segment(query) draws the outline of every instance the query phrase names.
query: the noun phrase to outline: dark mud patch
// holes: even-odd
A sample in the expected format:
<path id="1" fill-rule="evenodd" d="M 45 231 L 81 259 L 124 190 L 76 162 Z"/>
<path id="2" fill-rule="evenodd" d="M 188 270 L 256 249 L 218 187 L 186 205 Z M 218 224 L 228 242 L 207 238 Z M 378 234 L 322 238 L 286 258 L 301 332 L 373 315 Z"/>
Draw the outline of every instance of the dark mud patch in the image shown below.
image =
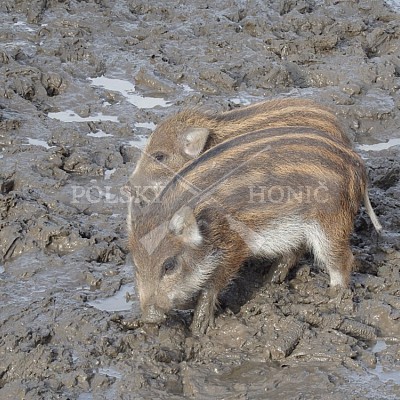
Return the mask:
<path id="1" fill-rule="evenodd" d="M 193 1 L 172 5 L 158 1 L 68 1 L 5 1 L 0 4 L 0 260 L 0 398 L 5 399 L 176 399 L 184 397 L 204 398 L 297 399 L 396 399 L 400 397 L 400 272 L 400 133 L 400 18 L 386 2 L 369 0 L 357 2 L 273 0 L 269 2 L 251 1 L 239 5 L 228 0 L 210 4 Z M 126 194 L 122 189 L 134 167 L 147 137 L 161 119 L 184 107 L 195 106 L 215 110 L 224 110 L 275 96 L 306 96 L 332 107 L 344 123 L 366 161 L 370 182 L 370 198 L 385 230 L 378 239 L 363 209 L 358 215 L 352 243 L 358 264 L 352 280 L 353 291 L 329 295 L 328 276 L 305 258 L 280 286 L 265 283 L 269 264 L 251 264 L 223 295 L 216 328 L 199 339 L 189 335 L 190 311 L 177 312 L 161 326 L 146 326 L 137 322 L 139 312 L 125 228 Z"/>

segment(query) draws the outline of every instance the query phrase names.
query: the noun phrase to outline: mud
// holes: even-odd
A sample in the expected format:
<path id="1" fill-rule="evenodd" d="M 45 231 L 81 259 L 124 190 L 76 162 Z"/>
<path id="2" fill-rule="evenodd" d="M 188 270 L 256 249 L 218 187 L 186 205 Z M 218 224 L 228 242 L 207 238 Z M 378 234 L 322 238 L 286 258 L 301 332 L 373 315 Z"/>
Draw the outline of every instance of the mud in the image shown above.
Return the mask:
<path id="1" fill-rule="evenodd" d="M 306 1 L 284 0 L 236 2 L 232 1 L 164 3 L 160 0 L 132 1 L 6 1 L 0 3 L 0 302 L 0 399 L 178 399 L 183 397 L 205 399 L 398 399 L 400 395 L 400 145 L 400 19 L 397 1 Z M 327 275 L 306 258 L 280 286 L 265 283 L 269 263 L 250 263 L 223 296 L 215 330 L 198 339 L 189 335 L 190 311 L 177 312 L 162 326 L 143 326 L 135 321 L 139 313 L 125 226 L 126 194 L 121 190 L 133 168 L 148 135 L 162 118 L 188 106 L 221 111 L 275 96 L 306 96 L 332 107 L 344 122 L 369 170 L 371 200 L 386 231 L 378 239 L 364 210 L 358 216 L 352 243 L 358 263 L 352 278 L 353 291 L 330 294 Z"/>

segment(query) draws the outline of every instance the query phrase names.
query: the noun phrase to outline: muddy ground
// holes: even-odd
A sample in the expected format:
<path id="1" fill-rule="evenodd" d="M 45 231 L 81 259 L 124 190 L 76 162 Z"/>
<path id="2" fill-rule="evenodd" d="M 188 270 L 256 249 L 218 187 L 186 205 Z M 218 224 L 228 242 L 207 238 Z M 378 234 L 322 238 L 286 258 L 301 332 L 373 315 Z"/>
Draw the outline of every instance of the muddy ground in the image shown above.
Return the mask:
<path id="1" fill-rule="evenodd" d="M 334 0 L 207 1 L 167 2 L 160 0 L 111 1 L 3 0 L 0 4 L 0 293 L 1 304 L 0 349 L 0 399 L 178 399 L 183 397 L 203 399 L 400 399 L 400 93 L 400 15 L 381 0 L 340 1 Z M 176 313 L 161 327 L 146 326 L 135 329 L 128 322 L 139 315 L 132 265 L 127 249 L 126 198 L 121 190 L 138 159 L 145 137 L 161 119 L 189 105 L 220 111 L 276 96 L 305 96 L 330 106 L 339 115 L 367 164 L 371 184 L 370 197 L 385 230 L 379 239 L 363 209 L 358 216 L 352 243 L 358 263 L 352 278 L 353 294 L 343 295 L 340 302 L 328 295 L 328 275 L 305 259 L 281 285 L 264 283 L 268 262 L 250 263 L 223 297 L 216 328 L 199 339 L 189 334 L 190 311 Z"/>

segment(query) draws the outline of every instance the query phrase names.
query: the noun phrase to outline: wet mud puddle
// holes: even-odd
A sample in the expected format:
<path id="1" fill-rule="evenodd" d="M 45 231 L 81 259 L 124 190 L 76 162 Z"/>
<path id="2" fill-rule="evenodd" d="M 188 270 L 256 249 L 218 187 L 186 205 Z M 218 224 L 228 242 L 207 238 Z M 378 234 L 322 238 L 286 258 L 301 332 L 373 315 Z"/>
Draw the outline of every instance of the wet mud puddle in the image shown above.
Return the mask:
<path id="1" fill-rule="evenodd" d="M 48 113 L 48 117 L 54 119 L 64 122 L 94 122 L 107 121 L 118 122 L 118 117 L 115 116 L 105 115 L 101 113 L 97 113 L 96 115 L 86 117 L 82 117 L 70 110 L 58 112 L 52 112 Z"/>
<path id="2" fill-rule="evenodd" d="M 385 383 L 392 382 L 400 386 L 400 366 L 393 366 L 391 370 L 387 370 L 389 369 L 383 365 L 380 357 L 380 353 L 388 349 L 390 345 L 383 340 L 378 340 L 371 350 L 372 354 L 376 356 L 376 360 L 377 359 L 375 368 L 371 368 L 366 370 L 371 374 L 377 377 L 380 381 Z"/>
<path id="3" fill-rule="evenodd" d="M 140 95 L 136 93 L 135 85 L 125 80 L 107 78 L 103 76 L 97 78 L 89 78 L 92 86 L 101 88 L 112 91 L 118 92 L 131 104 L 135 106 L 140 109 L 147 108 L 153 108 L 158 106 L 163 107 L 167 107 L 172 104 L 162 98 L 151 97 L 147 97 Z"/>
<path id="4" fill-rule="evenodd" d="M 127 102 L 134 105 L 139 109 L 150 109 L 156 107 L 169 107 L 171 103 L 160 97 L 156 97 L 144 96 L 136 93 L 135 85 L 128 81 L 119 79 L 109 78 L 102 76 L 97 78 L 88 78 L 92 87 L 96 87 L 110 91 L 120 93 Z M 117 116 L 103 114 L 102 111 L 94 115 L 83 117 L 71 110 L 66 110 L 57 112 L 49 112 L 47 117 L 67 123 L 98 122 L 117 122 L 119 121 Z M 142 150 L 145 146 L 148 139 L 148 135 L 135 135 L 134 139 L 126 142 L 128 146 L 135 147 Z M 134 122 L 134 128 L 144 128 L 153 131 L 157 126 L 152 122 Z M 107 133 L 100 129 L 97 129 L 96 132 L 87 133 L 87 136 L 98 138 L 112 137 L 114 134 Z M 45 141 L 35 140 L 28 137 L 28 144 L 42 146 L 47 149 L 52 148 Z M 103 106 L 111 105 L 107 102 L 104 102 Z"/>
<path id="5" fill-rule="evenodd" d="M 358 150 L 369 151 L 380 151 L 388 149 L 395 146 L 400 146 L 400 138 L 392 138 L 385 142 L 381 142 L 373 144 L 358 144 L 357 148 Z"/>
<path id="6" fill-rule="evenodd" d="M 47 142 L 43 140 L 35 139 L 28 137 L 28 145 L 39 146 L 44 147 L 46 149 L 50 149 L 54 147 L 55 146 L 50 146 Z"/>
<path id="7" fill-rule="evenodd" d="M 132 284 L 125 284 L 127 285 L 122 285 L 120 289 L 112 296 L 102 299 L 98 299 L 88 302 L 88 305 L 92 306 L 100 310 L 112 312 L 117 311 L 122 311 L 136 309 L 138 310 L 138 302 L 131 299 L 136 298 L 134 288 Z"/>
<path id="8" fill-rule="evenodd" d="M 400 1 L 398 0 L 386 0 L 386 3 L 394 10 L 398 12 L 400 12 Z"/>
<path id="9" fill-rule="evenodd" d="M 397 400 L 398 396 L 393 394 L 400 386 L 400 365 L 395 361 L 396 347 L 396 343 L 389 340 L 378 339 L 374 345 L 367 350 L 372 357 L 373 365 L 365 368 L 363 372 L 355 371 L 349 373 L 347 381 L 354 389 L 354 393 L 369 399 L 374 399 Z"/>

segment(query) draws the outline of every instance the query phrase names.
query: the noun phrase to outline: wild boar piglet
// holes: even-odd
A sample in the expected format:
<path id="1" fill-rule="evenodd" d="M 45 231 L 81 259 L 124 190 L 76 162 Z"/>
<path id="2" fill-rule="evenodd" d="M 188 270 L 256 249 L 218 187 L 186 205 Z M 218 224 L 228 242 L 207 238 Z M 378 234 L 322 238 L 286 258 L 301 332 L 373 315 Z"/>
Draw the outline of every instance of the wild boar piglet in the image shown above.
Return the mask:
<path id="1" fill-rule="evenodd" d="M 188 300 L 197 298 L 192 327 L 193 332 L 201 333 L 214 324 L 214 310 L 219 294 L 237 274 L 245 260 L 253 256 L 271 259 L 280 259 L 291 267 L 305 249 L 312 252 L 317 263 L 326 269 L 330 277 L 330 286 L 348 286 L 354 259 L 348 242 L 361 199 L 374 216 L 367 194 L 365 167 L 361 158 L 341 141 L 322 131 L 303 127 L 270 128 L 239 136 L 215 146 L 178 172 L 154 202 L 143 208 L 131 203 L 129 230 L 129 244 L 135 266 L 136 280 L 144 322 L 161 322 L 171 309 L 184 307 Z"/>
<path id="2" fill-rule="evenodd" d="M 228 139 L 257 130 L 275 127 L 302 126 L 320 129 L 350 147 L 350 142 L 339 121 L 332 111 L 310 100 L 302 98 L 287 98 L 285 99 L 276 99 L 258 103 L 221 113 L 209 113 L 191 109 L 182 111 L 168 118 L 159 125 L 151 135 L 135 169 L 129 179 L 128 188 L 131 193 L 136 196 L 138 202 L 146 203 L 152 199 L 178 170 L 210 148 Z"/>

